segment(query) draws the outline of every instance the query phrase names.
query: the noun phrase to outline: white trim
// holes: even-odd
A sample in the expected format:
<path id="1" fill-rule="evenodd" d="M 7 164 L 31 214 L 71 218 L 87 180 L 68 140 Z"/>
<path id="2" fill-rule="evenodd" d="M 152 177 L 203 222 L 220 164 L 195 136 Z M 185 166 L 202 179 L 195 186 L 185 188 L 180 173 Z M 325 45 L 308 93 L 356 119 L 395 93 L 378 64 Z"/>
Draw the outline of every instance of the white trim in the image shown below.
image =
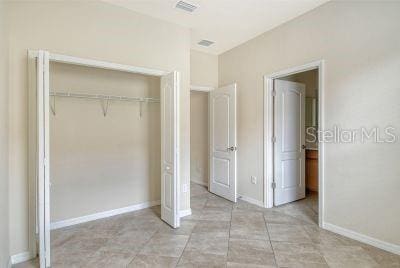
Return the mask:
<path id="1" fill-rule="evenodd" d="M 181 217 L 190 216 L 192 214 L 191 209 L 186 209 L 188 210 L 182 210 L 179 212 L 179 216 Z"/>
<path id="2" fill-rule="evenodd" d="M 264 76 L 264 137 L 264 207 L 269 208 L 273 207 L 273 191 L 272 187 L 273 177 L 273 144 L 272 140 L 273 132 L 273 100 L 272 96 L 273 84 L 273 80 L 282 77 L 301 72 L 308 71 L 314 69 L 318 69 L 318 73 L 319 77 L 318 82 L 318 130 L 323 130 L 325 122 L 324 105 L 324 93 L 325 89 L 324 80 L 324 74 L 325 70 L 324 65 L 324 60 L 320 60 L 280 71 Z M 322 227 L 324 219 L 324 144 L 320 142 L 318 145 L 318 169 L 319 174 L 318 178 L 319 182 L 319 226 Z"/>
<path id="3" fill-rule="evenodd" d="M 46 229 L 50 225 L 46 224 L 46 214 L 47 210 L 46 195 L 47 192 L 45 187 L 46 185 L 46 167 L 48 168 L 46 157 L 48 152 L 46 149 L 46 144 L 49 140 L 49 138 L 46 134 L 46 128 L 47 124 L 46 115 L 49 116 L 45 109 L 46 97 L 46 89 L 48 88 L 46 79 L 48 74 L 48 52 L 44 51 L 38 51 L 37 60 L 37 78 L 36 97 L 37 103 L 36 107 L 37 137 L 37 142 L 36 146 L 37 150 L 36 161 L 37 159 L 37 178 L 38 206 L 37 222 L 39 227 L 38 240 L 40 260 L 40 267 L 47 267 L 46 262 L 47 253 L 46 242 L 50 240 L 45 238 L 48 237 L 50 230 Z"/>
<path id="4" fill-rule="evenodd" d="M 245 201 L 249 203 L 260 207 L 264 207 L 264 205 L 263 201 L 260 201 L 243 195 L 239 194 L 238 195 L 238 199 Z"/>
<path id="5" fill-rule="evenodd" d="M 315 61 L 311 62 L 298 66 L 293 67 L 283 70 L 272 73 L 265 76 L 268 78 L 276 79 L 279 78 L 298 73 L 303 72 L 304 72 L 319 68 L 322 64 L 323 64 L 324 60 L 317 60 L 319 61 Z"/>
<path id="6" fill-rule="evenodd" d="M 323 227 L 325 229 L 344 236 L 361 242 L 387 251 L 395 254 L 400 255 L 400 245 L 398 245 L 390 243 L 374 238 L 365 235 L 336 225 L 324 222 Z"/>
<path id="7" fill-rule="evenodd" d="M 83 58 L 76 57 L 65 55 L 58 54 L 54 53 L 49 53 L 49 60 L 53 62 L 65 63 L 70 64 L 89 67 L 99 68 L 103 69 L 133 73 L 156 76 L 162 76 L 168 74 L 168 72 L 161 70 L 149 68 L 134 66 L 127 65 L 109 62 Z M 33 49 L 28 52 L 30 57 L 37 57 L 39 53 Z"/>
<path id="8" fill-rule="evenodd" d="M 273 208 L 273 190 L 271 186 L 273 179 L 273 159 L 272 161 L 273 153 L 273 145 L 272 141 L 273 135 L 273 121 L 268 118 L 273 116 L 273 99 L 271 89 L 273 89 L 273 80 L 268 78 L 264 75 L 264 103 L 263 108 L 264 124 L 263 122 L 264 140 L 263 144 L 264 146 L 263 154 L 264 162 L 264 166 L 263 170 L 264 176 L 264 208 Z M 271 161 L 267 160 L 271 157 Z"/>
<path id="9" fill-rule="evenodd" d="M 204 86 L 190 85 L 190 90 L 193 91 L 208 92 L 212 91 L 213 89 L 214 91 L 214 87 L 208 86 Z"/>
<path id="10" fill-rule="evenodd" d="M 319 193 L 318 198 L 319 196 L 318 203 L 319 209 L 318 213 L 319 221 L 319 226 L 323 226 L 324 222 L 325 204 L 324 200 L 325 194 L 325 167 L 325 144 L 319 141 L 318 146 L 318 189 Z M 318 126 L 318 131 L 325 130 L 325 100 L 324 102 L 325 96 L 325 64 L 323 60 L 321 60 L 318 65 Z"/>
<path id="11" fill-rule="evenodd" d="M 32 259 L 35 258 L 35 255 L 31 254 L 30 252 L 26 251 L 27 252 L 23 252 L 10 256 L 10 262 L 11 266 L 10 267 L 13 265 L 27 261 Z"/>
<path id="12" fill-rule="evenodd" d="M 180 167 L 181 169 L 180 159 L 181 155 L 180 150 L 181 150 L 180 135 L 181 137 L 180 130 L 181 123 L 180 120 L 181 117 L 180 112 L 180 89 L 180 72 L 175 71 L 176 87 L 176 98 L 174 102 L 175 108 L 176 127 L 175 131 L 176 137 L 176 149 L 175 147 L 176 153 L 176 183 L 177 185 L 175 190 L 176 192 L 175 203 L 176 201 L 176 208 L 179 209 L 183 193 L 181 193 L 181 174 Z M 189 205 L 188 206 L 190 210 L 190 178 L 189 180 L 189 186 L 187 189 L 185 199 L 188 200 Z M 178 212 L 174 217 L 176 222 L 176 226 L 180 228 L 180 213 Z M 191 215 L 191 210 L 190 213 Z"/>
<path id="13" fill-rule="evenodd" d="M 39 53 L 39 50 L 36 50 L 28 49 L 28 57 L 31 58 L 37 58 Z"/>
<path id="14" fill-rule="evenodd" d="M 193 183 L 201 185 L 207 187 L 208 190 L 208 182 L 199 181 L 194 179 L 189 180 Z"/>
<path id="15" fill-rule="evenodd" d="M 143 209 L 148 208 L 154 206 L 160 205 L 160 200 L 156 200 L 158 201 L 150 201 L 134 205 L 116 209 L 97 213 L 70 219 L 54 222 L 51 223 L 51 230 L 53 230 L 65 227 L 83 223 L 100 219 L 114 216 Z"/>
<path id="16" fill-rule="evenodd" d="M 45 239 L 45 259 L 46 267 L 50 267 L 51 259 L 51 255 L 50 226 L 50 161 L 50 115 L 49 117 L 50 111 L 50 71 L 49 52 L 45 51 L 44 53 L 43 80 L 43 113 L 44 117 L 43 121 L 44 125 L 43 124 L 44 129 L 43 133 L 44 135 L 43 139 L 44 153 L 44 191 L 45 207 L 44 214 L 45 212 L 44 223 L 45 227 L 44 231 Z"/>

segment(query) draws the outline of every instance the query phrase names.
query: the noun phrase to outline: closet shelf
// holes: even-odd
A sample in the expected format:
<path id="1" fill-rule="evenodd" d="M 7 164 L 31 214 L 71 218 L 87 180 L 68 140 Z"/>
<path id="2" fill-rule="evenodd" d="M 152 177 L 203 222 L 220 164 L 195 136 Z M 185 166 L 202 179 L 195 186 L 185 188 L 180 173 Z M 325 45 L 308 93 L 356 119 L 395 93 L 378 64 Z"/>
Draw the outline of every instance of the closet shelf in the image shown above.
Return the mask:
<path id="1" fill-rule="evenodd" d="M 160 99 L 155 98 L 143 97 L 134 97 L 120 96 L 112 95 L 90 94 L 78 93 L 60 92 L 52 91 L 51 93 L 50 91 L 50 96 L 58 97 L 73 98 L 87 99 L 104 100 L 120 101 L 137 102 L 152 102 L 159 103 Z"/>
<path id="2" fill-rule="evenodd" d="M 56 97 L 68 98 L 85 99 L 96 100 L 100 100 L 102 105 L 103 115 L 106 117 L 110 101 L 117 101 L 136 102 L 140 102 L 140 112 L 139 116 L 142 117 L 142 103 L 159 103 L 160 99 L 156 98 L 144 97 L 132 97 L 112 95 L 92 94 L 81 93 L 59 92 L 55 91 L 51 91 L 49 96 L 53 97 L 53 102 L 51 106 L 52 115 L 56 115 Z"/>

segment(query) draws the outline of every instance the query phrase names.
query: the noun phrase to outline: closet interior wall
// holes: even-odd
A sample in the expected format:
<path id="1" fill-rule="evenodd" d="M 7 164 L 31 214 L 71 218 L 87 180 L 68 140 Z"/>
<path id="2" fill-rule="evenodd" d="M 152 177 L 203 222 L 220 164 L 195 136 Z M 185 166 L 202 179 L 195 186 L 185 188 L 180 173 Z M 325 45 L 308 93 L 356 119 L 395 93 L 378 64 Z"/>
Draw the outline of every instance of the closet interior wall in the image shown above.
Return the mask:
<path id="1" fill-rule="evenodd" d="M 51 191 L 51 222 L 55 222 L 134 205 L 160 200 L 160 152 L 161 148 L 160 119 L 160 103 L 142 103 L 142 116 L 140 116 L 140 102 L 110 101 L 105 117 L 100 100 L 94 100 L 56 97 L 55 102 L 55 115 L 50 112 L 50 147 L 51 161 L 50 165 Z M 160 79 L 156 77 L 57 63 L 50 63 L 50 91 L 77 93 L 160 98 Z M 53 96 L 50 100 L 53 107 Z"/>
<path id="2" fill-rule="evenodd" d="M 208 100 L 209 95 L 208 92 L 191 91 L 190 95 L 191 107 L 190 118 L 191 116 L 191 135 L 190 139 L 191 149 L 191 181 L 208 187 L 209 175 L 209 123 Z"/>

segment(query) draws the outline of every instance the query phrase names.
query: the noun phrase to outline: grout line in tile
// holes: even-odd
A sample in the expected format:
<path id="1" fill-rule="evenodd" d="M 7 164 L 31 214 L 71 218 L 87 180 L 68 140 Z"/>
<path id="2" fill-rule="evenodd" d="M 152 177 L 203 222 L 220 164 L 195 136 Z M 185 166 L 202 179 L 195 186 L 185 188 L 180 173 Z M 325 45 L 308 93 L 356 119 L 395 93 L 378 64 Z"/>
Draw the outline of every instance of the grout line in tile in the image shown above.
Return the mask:
<path id="1" fill-rule="evenodd" d="M 229 225 L 228 240 L 228 247 L 226 255 L 226 263 L 228 263 L 229 259 L 228 260 L 229 256 L 230 245 L 231 235 L 232 220 L 233 204 L 232 206 L 231 215 Z M 227 264 L 226 265 L 227 267 Z"/>
<path id="2" fill-rule="evenodd" d="M 151 240 L 158 232 L 161 228 L 162 224 L 152 235 L 143 245 L 140 249 L 135 255 L 131 261 L 129 262 L 127 266 L 129 266 L 130 262 L 131 264 L 143 250 Z"/>
<path id="3" fill-rule="evenodd" d="M 275 251 L 273 247 L 271 239 L 268 228 L 267 222 L 264 216 L 264 215 L 263 213 L 264 224 L 265 222 L 266 231 L 268 236 L 268 240 L 270 244 L 274 258 L 275 263 L 276 267 L 279 267 L 277 261 Z"/>
<path id="4" fill-rule="evenodd" d="M 196 221 L 196 223 L 194 227 L 193 227 L 191 231 L 188 239 L 182 252 L 179 258 L 178 259 L 178 260 L 175 267 L 177 267 L 179 265 L 179 261 L 180 262 L 183 255 L 192 236 L 194 228 L 195 228 L 198 223 L 198 221 Z M 207 199 L 205 203 L 209 200 L 209 197 L 207 197 Z"/>

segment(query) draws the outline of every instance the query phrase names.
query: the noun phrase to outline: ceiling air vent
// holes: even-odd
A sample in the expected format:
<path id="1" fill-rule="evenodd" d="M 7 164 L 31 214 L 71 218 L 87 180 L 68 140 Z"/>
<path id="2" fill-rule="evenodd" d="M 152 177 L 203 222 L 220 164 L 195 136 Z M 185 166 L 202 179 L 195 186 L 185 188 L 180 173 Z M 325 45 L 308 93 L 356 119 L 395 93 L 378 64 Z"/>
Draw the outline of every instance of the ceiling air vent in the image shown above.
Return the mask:
<path id="1" fill-rule="evenodd" d="M 183 10 L 188 12 L 192 12 L 198 7 L 196 6 L 183 1 L 179 1 L 176 5 L 175 7 Z"/>
<path id="2" fill-rule="evenodd" d="M 207 47 L 215 43 L 213 41 L 205 40 L 201 40 L 201 41 L 197 43 L 202 46 L 207 46 Z"/>

